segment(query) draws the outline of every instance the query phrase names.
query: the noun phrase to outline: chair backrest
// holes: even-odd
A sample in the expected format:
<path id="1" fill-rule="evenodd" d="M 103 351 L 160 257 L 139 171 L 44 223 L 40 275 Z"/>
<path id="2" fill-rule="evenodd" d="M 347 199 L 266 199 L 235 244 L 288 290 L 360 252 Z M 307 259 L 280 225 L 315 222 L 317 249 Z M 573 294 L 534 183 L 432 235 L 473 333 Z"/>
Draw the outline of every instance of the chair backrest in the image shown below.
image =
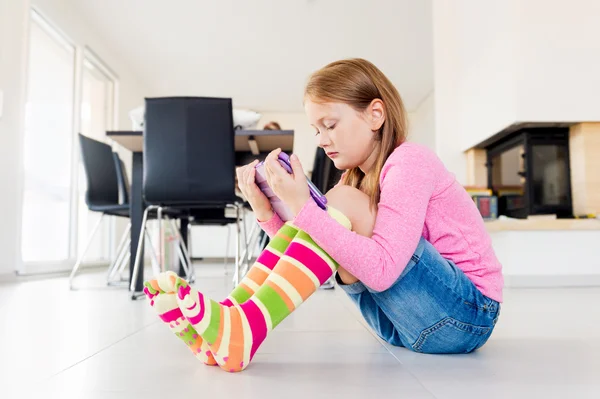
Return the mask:
<path id="1" fill-rule="evenodd" d="M 129 204 L 129 194 L 130 184 L 127 176 L 125 167 L 123 162 L 119 156 L 118 152 L 113 152 L 113 158 L 115 165 L 117 176 L 118 185 L 119 193 L 119 204 Z"/>
<path id="2" fill-rule="evenodd" d="M 84 167 L 87 182 L 86 199 L 87 206 L 108 205 L 117 205 L 119 202 L 119 192 L 116 169 L 113 157 L 113 151 L 109 145 L 79 134 L 79 138 L 82 162 Z"/>
<path id="3" fill-rule="evenodd" d="M 182 97 L 145 99 L 144 149 L 143 153 L 144 161 L 143 190 L 145 199 L 149 204 L 173 205 L 214 203 L 221 204 L 235 201 L 235 157 L 232 100 L 228 98 Z"/>
<path id="4" fill-rule="evenodd" d="M 325 151 L 322 148 L 318 147 L 316 151 L 311 178 L 312 183 L 324 194 L 338 183 L 343 171 L 336 169 L 331 159 L 327 156 Z"/>

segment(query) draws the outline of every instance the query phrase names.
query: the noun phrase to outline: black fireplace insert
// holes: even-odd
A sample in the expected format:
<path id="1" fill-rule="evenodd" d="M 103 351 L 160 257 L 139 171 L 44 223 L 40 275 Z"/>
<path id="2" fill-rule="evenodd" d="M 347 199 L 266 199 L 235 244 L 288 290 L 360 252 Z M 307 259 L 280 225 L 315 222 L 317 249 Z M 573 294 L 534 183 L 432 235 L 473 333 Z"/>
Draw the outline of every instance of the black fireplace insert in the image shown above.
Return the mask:
<path id="1" fill-rule="evenodd" d="M 569 153 L 569 127 L 545 127 L 543 128 L 522 128 L 486 146 L 487 156 L 488 187 L 498 198 L 498 214 L 516 218 L 526 218 L 531 215 L 539 215 L 552 214 L 559 218 L 573 218 Z"/>

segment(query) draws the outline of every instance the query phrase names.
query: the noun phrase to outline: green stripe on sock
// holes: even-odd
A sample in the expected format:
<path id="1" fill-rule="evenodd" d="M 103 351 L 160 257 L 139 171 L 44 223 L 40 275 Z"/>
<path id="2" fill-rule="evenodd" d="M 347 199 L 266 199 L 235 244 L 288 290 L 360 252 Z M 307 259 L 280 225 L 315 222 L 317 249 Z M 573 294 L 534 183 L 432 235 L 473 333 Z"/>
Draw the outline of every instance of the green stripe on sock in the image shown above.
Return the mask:
<path id="1" fill-rule="evenodd" d="M 279 324 L 284 318 L 290 314 L 290 312 L 287 306 L 279 294 L 268 285 L 264 285 L 256 292 L 255 296 L 264 304 L 266 308 L 269 313 L 272 323 L 273 327 Z"/>
<path id="2" fill-rule="evenodd" d="M 213 344 L 216 340 L 218 336 L 220 323 L 220 316 L 221 308 L 220 304 L 210 299 L 211 311 L 211 320 L 208 327 L 206 331 L 203 335 L 203 337 L 208 343 Z"/>
<path id="3" fill-rule="evenodd" d="M 268 244 L 267 248 L 272 247 L 280 253 L 285 252 L 290 243 L 289 241 L 276 235 L 275 235 Z M 298 230 L 288 225 L 284 225 L 278 232 L 277 234 L 282 234 L 286 236 L 290 239 L 294 238 L 298 231 Z"/>
<path id="4" fill-rule="evenodd" d="M 251 296 L 251 295 L 247 290 L 240 286 L 238 286 L 230 293 L 230 297 L 234 299 L 238 304 L 241 304 L 247 301 Z"/>
<path id="5" fill-rule="evenodd" d="M 283 233 L 291 238 L 293 238 L 298 231 L 298 229 L 287 223 L 281 227 L 279 231 Z"/>
<path id="6" fill-rule="evenodd" d="M 299 238 L 319 248 L 318 246 L 313 240 L 308 233 L 305 232 L 301 230 L 297 234 L 297 238 Z"/>

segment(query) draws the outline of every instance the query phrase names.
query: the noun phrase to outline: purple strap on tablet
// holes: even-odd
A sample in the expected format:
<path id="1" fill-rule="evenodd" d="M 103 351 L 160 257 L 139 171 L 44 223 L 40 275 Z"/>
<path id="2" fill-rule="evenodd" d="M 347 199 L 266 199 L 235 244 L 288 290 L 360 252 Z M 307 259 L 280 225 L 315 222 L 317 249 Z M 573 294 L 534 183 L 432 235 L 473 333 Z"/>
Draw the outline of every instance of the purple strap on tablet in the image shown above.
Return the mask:
<path id="1" fill-rule="evenodd" d="M 292 220 L 294 216 L 290 209 L 276 196 L 268 185 L 264 168 L 264 162 L 261 162 L 256 165 L 256 182 L 258 186 L 271 202 L 273 209 L 280 217 L 284 221 Z M 326 210 L 327 199 L 307 177 L 307 181 L 309 186 L 310 194 L 313 199 L 322 209 Z M 286 153 L 281 152 L 278 157 L 281 165 L 289 174 L 293 173 L 289 157 Z"/>

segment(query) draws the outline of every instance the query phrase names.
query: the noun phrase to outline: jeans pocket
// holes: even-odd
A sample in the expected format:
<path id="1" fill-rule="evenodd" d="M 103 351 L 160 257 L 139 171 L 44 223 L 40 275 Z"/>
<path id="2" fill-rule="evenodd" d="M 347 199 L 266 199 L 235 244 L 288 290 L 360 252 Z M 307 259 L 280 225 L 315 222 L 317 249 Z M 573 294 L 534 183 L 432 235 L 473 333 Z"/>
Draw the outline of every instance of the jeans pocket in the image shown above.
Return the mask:
<path id="1" fill-rule="evenodd" d="M 491 327 L 478 326 L 462 322 L 451 317 L 446 317 L 432 326 L 422 331 L 419 337 L 412 347 L 414 351 L 423 353 L 438 354 L 448 354 L 467 353 L 471 352 L 480 346 L 482 342 L 487 339 L 486 335 L 490 332 Z"/>

